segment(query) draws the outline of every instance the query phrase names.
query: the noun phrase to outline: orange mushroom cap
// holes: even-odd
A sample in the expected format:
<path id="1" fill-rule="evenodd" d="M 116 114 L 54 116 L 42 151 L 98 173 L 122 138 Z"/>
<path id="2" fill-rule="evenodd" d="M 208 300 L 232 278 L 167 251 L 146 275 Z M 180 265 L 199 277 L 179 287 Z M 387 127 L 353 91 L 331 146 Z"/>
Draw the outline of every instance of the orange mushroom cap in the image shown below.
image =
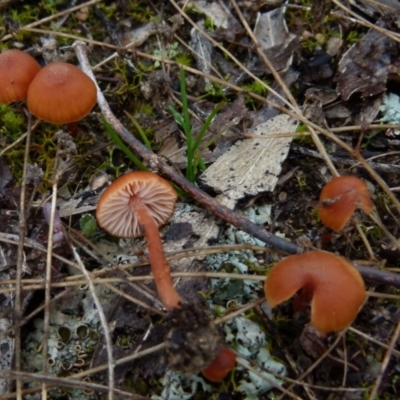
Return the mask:
<path id="1" fill-rule="evenodd" d="M 370 193 L 365 183 L 360 179 L 354 176 L 342 176 L 333 179 L 324 186 L 321 192 L 319 202 L 319 213 L 322 223 L 336 232 L 340 231 L 345 225 L 351 217 L 356 209 L 359 208 L 367 214 L 371 214 L 373 210 L 373 204 Z"/>
<path id="2" fill-rule="evenodd" d="M 30 55 L 20 50 L 14 49 L 6 50 L 0 54 L 0 103 L 7 104 L 17 101 L 21 101 L 26 100 L 29 85 L 41 68 L 38 62 Z"/>
<path id="3" fill-rule="evenodd" d="M 212 364 L 202 370 L 202 374 L 209 380 L 213 382 L 222 381 L 220 380 L 224 379 L 235 366 L 236 364 L 236 355 L 230 350 L 226 347 L 222 347 L 222 349 L 214 360 Z"/>
<path id="4" fill-rule="evenodd" d="M 303 288 L 312 292 L 311 307 L 311 324 L 318 330 L 322 332 L 328 332 L 341 330 L 347 327 L 355 318 L 365 299 L 365 286 L 359 271 L 343 258 L 329 253 L 317 251 L 312 251 L 304 254 L 286 257 L 272 268 L 265 282 L 264 289 L 269 306 L 273 307 L 289 299 L 298 291 Z"/>
<path id="5" fill-rule="evenodd" d="M 38 73 L 29 86 L 27 98 L 27 107 L 32 114 L 46 122 L 57 124 L 66 124 L 78 121 L 85 117 L 93 108 L 97 100 L 97 90 L 95 84 L 87 75 L 74 65 L 63 62 L 55 62 L 49 64 Z"/>
<path id="6" fill-rule="evenodd" d="M 159 226 L 163 225 L 169 219 L 173 212 L 177 196 L 175 191 L 171 185 L 165 180 L 159 176 L 150 172 L 140 171 L 133 171 L 125 174 L 116 179 L 103 193 L 97 205 L 96 216 L 98 222 L 101 227 L 112 235 L 125 238 L 130 238 L 143 235 L 139 222 L 137 214 L 132 206 L 132 197 L 138 197 L 144 203 L 157 224 Z"/>

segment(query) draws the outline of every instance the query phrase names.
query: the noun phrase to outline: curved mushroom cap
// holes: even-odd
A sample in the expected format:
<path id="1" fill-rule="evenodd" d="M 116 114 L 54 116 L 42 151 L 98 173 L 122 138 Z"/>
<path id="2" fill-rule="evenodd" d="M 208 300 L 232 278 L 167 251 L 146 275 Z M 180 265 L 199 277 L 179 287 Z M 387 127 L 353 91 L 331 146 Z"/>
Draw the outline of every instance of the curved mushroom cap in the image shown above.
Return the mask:
<path id="1" fill-rule="evenodd" d="M 17 101 L 22 101 L 26 99 L 29 85 L 41 68 L 38 62 L 28 54 L 20 50 L 14 49 L 6 50 L 0 54 L 0 103 L 7 104 Z"/>
<path id="2" fill-rule="evenodd" d="M 213 382 L 221 381 L 223 379 L 231 372 L 236 365 L 236 355 L 230 350 L 226 347 L 222 347 L 219 353 L 211 365 L 207 366 L 206 368 L 202 370 L 202 374 L 209 380 Z"/>
<path id="3" fill-rule="evenodd" d="M 39 72 L 33 80 L 29 88 L 27 98 L 27 106 L 30 112 L 38 118 L 49 123 L 60 124 L 65 124 L 78 121 L 85 117 L 92 109 L 96 103 L 97 99 L 97 90 L 93 81 L 76 66 L 63 62 L 55 62 L 47 65 Z"/>
<path id="4" fill-rule="evenodd" d="M 319 202 L 319 213 L 322 223 L 336 232 L 340 231 L 352 216 L 357 207 L 367 214 L 371 214 L 373 210 L 373 204 L 370 193 L 365 183 L 360 179 L 354 176 L 342 176 L 333 179 L 324 186 L 321 192 Z"/>
<path id="5" fill-rule="evenodd" d="M 141 236 L 142 233 L 135 210 L 131 207 L 132 199 L 136 198 L 140 200 L 146 207 L 153 217 L 158 226 L 163 225 L 172 215 L 177 197 L 176 193 L 172 186 L 165 180 L 159 176 L 150 172 L 140 171 L 133 171 L 125 174 L 116 179 L 103 193 L 97 205 L 96 216 L 98 222 L 101 227 L 112 235 L 125 238 Z"/>
<path id="6" fill-rule="evenodd" d="M 322 332 L 338 331 L 347 327 L 355 318 L 365 299 L 365 286 L 362 278 L 357 269 L 343 258 L 331 254 L 318 251 L 313 251 L 303 254 L 286 257 L 272 268 L 265 282 L 264 289 L 269 306 L 273 307 L 287 300 L 303 287 L 312 291 L 311 310 L 311 323 L 318 330 Z"/>

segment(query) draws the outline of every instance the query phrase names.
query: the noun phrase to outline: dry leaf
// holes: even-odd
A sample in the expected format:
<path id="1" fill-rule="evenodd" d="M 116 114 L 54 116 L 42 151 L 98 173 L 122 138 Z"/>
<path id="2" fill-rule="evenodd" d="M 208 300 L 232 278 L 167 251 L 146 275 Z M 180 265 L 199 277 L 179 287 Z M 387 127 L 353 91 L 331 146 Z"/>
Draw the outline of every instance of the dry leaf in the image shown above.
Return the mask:
<path id="1" fill-rule="evenodd" d="M 222 195 L 222 203 L 233 208 L 238 200 L 246 196 L 274 190 L 281 170 L 281 165 L 287 156 L 292 137 L 267 137 L 272 134 L 295 132 L 298 122 L 284 113 L 261 124 L 249 133 L 261 136 L 260 137 L 243 140 L 236 143 L 200 176 L 200 181 Z"/>

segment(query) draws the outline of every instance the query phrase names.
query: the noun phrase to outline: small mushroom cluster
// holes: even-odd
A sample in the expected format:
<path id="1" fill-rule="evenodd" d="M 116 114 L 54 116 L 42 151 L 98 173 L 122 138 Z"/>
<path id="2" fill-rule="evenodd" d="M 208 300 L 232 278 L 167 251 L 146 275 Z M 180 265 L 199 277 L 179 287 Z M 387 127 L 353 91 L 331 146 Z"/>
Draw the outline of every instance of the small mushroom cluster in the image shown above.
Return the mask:
<path id="1" fill-rule="evenodd" d="M 326 333 L 345 329 L 355 318 L 365 300 L 366 294 L 364 282 L 360 274 L 356 268 L 343 258 L 321 251 L 311 251 L 304 254 L 286 257 L 275 265 L 268 274 L 264 287 L 267 300 L 270 306 L 273 307 L 287 300 L 300 291 L 297 300 L 297 304 L 311 301 L 311 323 L 318 331 Z M 370 215 L 374 208 L 371 196 L 365 183 L 355 176 L 341 176 L 333 179 L 324 186 L 320 195 L 318 210 L 322 223 L 336 232 L 343 229 L 357 208 Z"/>
<path id="2" fill-rule="evenodd" d="M 176 198 L 176 193 L 170 184 L 159 176 L 149 172 L 129 172 L 115 180 L 103 193 L 97 206 L 96 215 L 99 225 L 110 234 L 120 237 L 136 237 L 144 233 L 149 253 L 149 259 L 157 291 L 164 306 L 171 314 L 171 318 L 175 318 L 177 311 L 184 308 L 185 302 L 175 289 L 170 273 L 170 267 L 164 255 L 158 227 L 167 222 L 173 211 Z M 365 300 L 366 292 L 363 280 L 356 268 L 343 258 L 321 251 L 311 251 L 305 254 L 289 256 L 278 263 L 271 269 L 264 286 L 267 301 L 273 307 L 287 300 L 300 290 L 299 298 L 303 301 L 311 301 L 311 323 L 318 330 L 326 333 L 344 329 L 353 321 Z M 321 221 L 335 230 L 342 229 L 357 207 L 368 213 L 372 212 L 373 205 L 368 191 L 363 182 L 353 177 L 340 177 L 322 190 L 320 202 Z M 236 365 L 236 356 L 229 348 L 220 346 L 212 361 L 202 369 L 202 374 L 211 381 L 218 381 L 224 378 Z M 341 215 L 339 209 L 345 209 Z"/>
<path id="3" fill-rule="evenodd" d="M 13 49 L 3 51 L 0 55 L 0 103 L 7 104 L 18 101 L 26 101 L 29 112 L 44 121 L 56 124 L 67 124 L 79 121 L 91 111 L 97 100 L 97 91 L 95 83 L 77 67 L 71 64 L 63 62 L 53 62 L 42 68 L 34 58 L 21 50 Z"/>

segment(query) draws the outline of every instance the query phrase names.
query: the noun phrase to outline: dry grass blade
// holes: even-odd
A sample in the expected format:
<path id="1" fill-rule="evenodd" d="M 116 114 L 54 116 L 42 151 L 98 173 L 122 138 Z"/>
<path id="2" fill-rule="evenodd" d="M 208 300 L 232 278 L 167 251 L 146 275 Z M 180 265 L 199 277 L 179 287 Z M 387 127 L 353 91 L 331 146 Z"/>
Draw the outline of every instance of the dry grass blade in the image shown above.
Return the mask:
<path id="1" fill-rule="evenodd" d="M 28 170 L 29 148 L 30 150 L 32 120 L 30 115 L 28 115 L 28 126 L 25 147 L 24 162 L 21 189 L 19 208 L 19 234 L 16 275 L 15 296 L 15 319 L 17 323 L 17 326 L 14 333 L 15 335 L 15 369 L 18 373 L 21 369 L 21 331 L 19 326 L 19 322 L 22 316 L 21 313 L 21 298 L 22 291 L 21 282 L 25 259 L 25 254 L 24 249 L 26 232 L 27 228 L 26 221 L 26 188 L 28 177 Z M 16 381 L 17 394 L 18 398 L 21 398 L 22 383 L 18 378 Z"/>
<path id="2" fill-rule="evenodd" d="M 237 363 L 251 372 L 256 375 L 263 380 L 264 380 L 269 384 L 292 399 L 301 400 L 302 400 L 300 397 L 290 392 L 290 389 L 286 389 L 278 385 L 273 381 L 265 376 L 249 365 L 249 364 L 239 357 L 237 360 Z"/>
<path id="3" fill-rule="evenodd" d="M 390 360 L 394 353 L 394 348 L 396 345 L 398 341 L 400 334 L 400 322 L 399 322 L 393 334 L 388 347 L 384 358 L 382 362 L 381 367 L 374 386 L 370 394 L 369 399 L 369 400 L 373 400 L 375 399 L 379 389 L 381 383 L 387 368 Z"/>
<path id="4" fill-rule="evenodd" d="M 96 293 L 92 278 L 89 273 L 86 269 L 80 257 L 75 248 L 72 245 L 71 248 L 72 252 L 75 259 L 87 281 L 89 288 L 91 294 L 96 305 L 103 331 L 108 359 L 108 396 L 109 400 L 113 400 L 114 386 L 114 361 L 112 349 L 112 342 L 110 333 L 105 315 L 100 301 Z"/>
<path id="5" fill-rule="evenodd" d="M 349 327 L 348 330 L 365 339 L 381 347 L 388 349 L 390 347 L 384 343 L 383 343 L 364 333 L 352 327 Z M 398 356 L 400 356 L 400 351 L 393 349 L 392 352 Z"/>
<path id="6" fill-rule="evenodd" d="M 329 347 L 312 365 L 303 373 L 296 379 L 297 384 L 300 385 L 302 384 L 302 380 L 314 370 L 323 360 L 326 357 L 330 354 L 344 336 L 346 332 L 346 330 L 343 331 L 339 333 L 334 341 Z M 288 387 L 288 391 L 289 390 L 294 386 L 293 384 Z M 282 395 L 279 399 L 283 399 Z"/>
<path id="7" fill-rule="evenodd" d="M 52 266 L 53 244 L 53 237 L 55 222 L 55 216 L 57 196 L 57 184 L 56 181 L 53 185 L 52 196 L 51 209 L 51 213 L 49 227 L 48 242 L 46 262 L 45 289 L 44 323 L 43 341 L 42 354 L 43 361 L 42 370 L 43 375 L 46 376 L 47 374 L 48 342 L 49 325 L 50 317 L 51 288 L 51 272 Z M 42 390 L 42 399 L 47 399 L 47 392 L 46 385 L 43 381 Z"/>

